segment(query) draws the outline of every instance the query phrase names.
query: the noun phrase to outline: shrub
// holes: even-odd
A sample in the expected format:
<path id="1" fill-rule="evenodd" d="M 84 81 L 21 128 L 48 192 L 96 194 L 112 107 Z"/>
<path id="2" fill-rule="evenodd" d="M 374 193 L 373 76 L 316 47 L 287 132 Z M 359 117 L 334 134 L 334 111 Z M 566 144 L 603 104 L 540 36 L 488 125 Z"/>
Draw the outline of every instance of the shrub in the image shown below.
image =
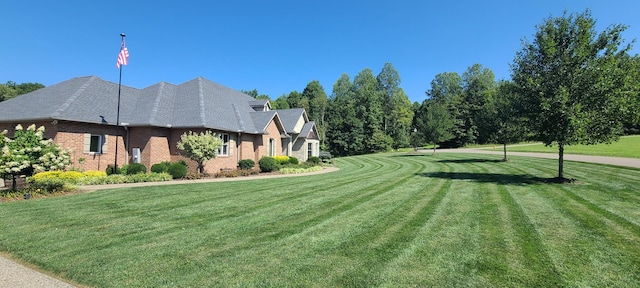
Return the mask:
<path id="1" fill-rule="evenodd" d="M 107 176 L 114 174 L 120 174 L 122 173 L 122 171 L 120 167 L 118 167 L 115 169 L 115 173 L 114 173 L 114 169 L 113 165 L 108 165 L 105 171 Z"/>
<path id="2" fill-rule="evenodd" d="M 332 157 L 331 153 L 327 151 L 323 151 L 319 152 L 319 157 L 323 162 L 330 161 Z"/>
<path id="3" fill-rule="evenodd" d="M 291 164 L 295 165 L 299 164 L 299 160 L 295 157 L 289 157 L 289 159 L 288 163 Z"/>
<path id="4" fill-rule="evenodd" d="M 259 167 L 261 172 L 268 172 L 277 171 L 279 167 L 278 162 L 273 157 L 263 156 L 259 161 Z"/>
<path id="5" fill-rule="evenodd" d="M 254 168 L 255 167 L 255 163 L 253 160 L 249 159 L 243 159 L 238 162 L 238 165 L 239 169 L 244 170 L 250 170 Z"/>
<path id="6" fill-rule="evenodd" d="M 309 163 L 313 163 L 311 164 L 317 165 L 321 163 L 321 159 L 319 157 L 311 156 L 313 157 L 309 157 L 307 161 Z"/>
<path id="7" fill-rule="evenodd" d="M 180 163 L 174 163 L 169 167 L 168 172 L 172 177 L 174 179 L 179 179 L 184 178 L 187 174 L 187 166 Z"/>
<path id="8" fill-rule="evenodd" d="M 284 155 L 278 155 L 278 156 L 271 157 L 276 160 L 276 162 L 280 165 L 284 165 L 288 163 L 289 163 L 289 158 L 291 157 Z"/>
<path id="9" fill-rule="evenodd" d="M 171 164 L 170 162 L 168 165 L 163 162 L 161 163 L 153 164 L 150 169 L 151 172 L 156 173 L 164 173 L 168 172 L 169 167 Z"/>
<path id="10" fill-rule="evenodd" d="M 140 174 L 138 173 L 146 174 L 147 168 L 143 164 L 139 163 L 132 163 L 127 165 L 126 173 L 123 174 L 129 175 Z"/>

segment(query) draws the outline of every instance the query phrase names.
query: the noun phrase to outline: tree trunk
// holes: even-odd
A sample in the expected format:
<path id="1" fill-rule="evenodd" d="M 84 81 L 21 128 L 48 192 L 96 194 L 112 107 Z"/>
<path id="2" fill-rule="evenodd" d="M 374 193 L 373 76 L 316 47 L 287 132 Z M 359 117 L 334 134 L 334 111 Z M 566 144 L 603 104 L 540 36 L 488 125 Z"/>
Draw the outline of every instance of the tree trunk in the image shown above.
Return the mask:
<path id="1" fill-rule="evenodd" d="M 12 191 L 16 191 L 17 189 L 16 175 L 14 174 L 12 174 Z"/>
<path id="2" fill-rule="evenodd" d="M 505 143 L 503 143 L 504 158 L 503 159 L 504 162 L 508 161 L 507 156 L 507 144 Z"/>
<path id="3" fill-rule="evenodd" d="M 563 174 L 563 164 L 564 144 L 562 143 L 558 143 L 559 148 L 558 171 L 558 178 L 559 180 L 563 180 L 564 179 Z"/>
<path id="4" fill-rule="evenodd" d="M 435 142 L 434 142 L 433 146 L 434 144 L 433 149 L 433 155 L 437 154 L 436 153 L 436 144 Z"/>

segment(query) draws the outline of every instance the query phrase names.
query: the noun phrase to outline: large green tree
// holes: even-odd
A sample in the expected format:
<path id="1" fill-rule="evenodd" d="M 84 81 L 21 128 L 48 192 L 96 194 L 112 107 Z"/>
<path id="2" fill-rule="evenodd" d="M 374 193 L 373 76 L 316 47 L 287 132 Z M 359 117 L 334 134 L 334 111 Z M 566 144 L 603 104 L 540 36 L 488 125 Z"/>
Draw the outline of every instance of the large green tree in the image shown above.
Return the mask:
<path id="1" fill-rule="evenodd" d="M 468 130 L 463 116 L 467 114 L 463 102 L 464 93 L 462 77 L 457 72 L 444 72 L 436 75 L 430 84 L 430 89 L 426 91 L 427 99 L 439 102 L 447 108 L 454 124 L 451 130 L 454 137 L 440 144 L 444 147 L 461 147 L 472 142 L 475 138 L 473 132 Z"/>
<path id="2" fill-rule="evenodd" d="M 364 121 L 364 130 L 365 142 L 364 153 L 368 153 L 385 151 L 391 148 L 392 139 L 383 132 L 383 118 L 384 113 L 383 109 L 384 99 L 383 94 L 378 88 L 378 83 L 376 78 L 373 74 L 371 69 L 365 68 L 354 77 L 353 84 L 354 95 L 356 102 L 356 115 Z"/>
<path id="3" fill-rule="evenodd" d="M 526 127 L 526 119 L 523 115 L 521 107 L 521 99 L 513 82 L 506 81 L 499 82 L 495 96 L 482 107 L 481 120 L 482 125 L 487 132 L 486 136 L 489 142 L 503 144 L 503 152 L 504 156 L 503 161 L 507 161 L 507 144 L 516 143 L 525 140 L 528 135 Z"/>
<path id="4" fill-rule="evenodd" d="M 454 126 L 454 122 L 450 115 L 446 106 L 439 101 L 431 100 L 425 100 L 416 116 L 416 132 L 418 136 L 422 138 L 425 142 L 433 145 L 433 154 L 436 153 L 437 144 L 450 139 L 454 136 L 451 131 Z"/>
<path id="5" fill-rule="evenodd" d="M 342 74 L 333 86 L 332 95 L 329 104 L 329 109 L 327 115 L 328 127 L 327 138 L 329 149 L 332 154 L 344 156 L 351 155 L 355 155 L 364 153 L 364 144 L 365 140 L 364 129 L 364 121 L 356 112 L 357 105 L 350 77 L 346 74 Z"/>
<path id="6" fill-rule="evenodd" d="M 617 140 L 621 134 L 625 117 L 630 117 L 629 106 L 637 96 L 630 92 L 626 84 L 625 60 L 632 45 L 625 45 L 621 34 L 627 27 L 620 24 L 612 25 L 601 32 L 596 32 L 596 22 L 588 10 L 582 13 L 570 14 L 564 13 L 562 17 L 550 17 L 538 26 L 532 42 L 524 40 L 521 49 L 516 55 L 512 68 L 512 78 L 523 97 L 531 128 L 536 134 L 537 139 L 548 145 L 557 145 L 559 153 L 558 170 L 558 181 L 565 181 L 563 170 L 564 149 L 566 145 L 606 143 Z"/>
<path id="7" fill-rule="evenodd" d="M 463 85 L 463 99 L 458 103 L 461 114 L 461 118 L 470 141 L 463 144 L 476 143 L 486 143 L 488 140 L 487 136 L 491 131 L 484 126 L 482 122 L 483 112 L 483 108 L 487 103 L 492 101 L 496 85 L 494 73 L 490 69 L 478 64 L 474 64 L 467 69 L 462 75 Z"/>
<path id="8" fill-rule="evenodd" d="M 404 91 L 400 86 L 401 80 L 400 76 L 398 72 L 391 63 L 385 63 L 381 71 L 376 77 L 378 84 L 378 89 L 382 95 L 383 121 L 383 130 L 393 141 L 392 147 L 395 149 L 409 146 L 409 136 L 413 114 L 411 103 Z"/>
<path id="9" fill-rule="evenodd" d="M 315 122 L 318 129 L 320 139 L 321 139 L 323 148 L 325 145 L 325 138 L 327 127 L 327 122 L 326 124 L 325 119 L 328 103 L 328 98 L 322 86 L 319 81 L 313 80 L 306 86 L 302 93 L 302 98 L 307 100 L 309 108 L 307 111 L 310 120 Z"/>

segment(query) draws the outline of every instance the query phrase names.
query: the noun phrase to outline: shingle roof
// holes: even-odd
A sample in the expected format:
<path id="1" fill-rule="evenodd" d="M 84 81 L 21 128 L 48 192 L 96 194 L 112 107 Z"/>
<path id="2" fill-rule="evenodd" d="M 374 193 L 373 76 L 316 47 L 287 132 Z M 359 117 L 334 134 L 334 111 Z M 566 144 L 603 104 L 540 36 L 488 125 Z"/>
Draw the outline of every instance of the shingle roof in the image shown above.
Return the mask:
<path id="1" fill-rule="evenodd" d="M 305 122 L 309 121 L 308 120 L 306 114 L 305 109 L 301 108 L 295 108 L 293 109 L 277 110 L 281 120 L 284 126 L 287 133 L 295 133 L 299 132 L 294 130 L 297 123 L 300 117 L 304 117 Z"/>
<path id="2" fill-rule="evenodd" d="M 257 112 L 250 107 L 256 100 L 250 96 L 206 79 L 200 77 L 178 85 L 162 82 L 142 89 L 138 89 L 123 85 L 121 90 L 120 121 L 121 125 L 193 128 L 207 128 L 228 131 L 258 134 L 265 132 L 260 119 L 279 116 L 271 111 Z M 102 123 L 103 119 L 110 125 L 115 125 L 117 108 L 118 84 L 101 79 L 95 76 L 74 78 L 0 103 L 0 122 L 17 122 L 51 120 L 57 119 L 90 123 Z"/>
<path id="3" fill-rule="evenodd" d="M 315 122 L 311 121 L 306 123 L 305 123 L 303 127 L 300 132 L 298 137 L 305 138 L 309 138 L 310 133 L 313 131 L 316 134 L 314 135 L 318 135 L 318 133 L 316 130 Z"/>

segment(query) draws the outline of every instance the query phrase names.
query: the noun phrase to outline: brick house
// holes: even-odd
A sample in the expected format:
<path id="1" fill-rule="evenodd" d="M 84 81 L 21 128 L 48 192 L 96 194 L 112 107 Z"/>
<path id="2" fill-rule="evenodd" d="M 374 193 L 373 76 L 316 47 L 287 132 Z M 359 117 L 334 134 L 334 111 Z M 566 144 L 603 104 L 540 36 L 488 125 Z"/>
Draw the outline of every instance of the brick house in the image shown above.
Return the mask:
<path id="1" fill-rule="evenodd" d="M 220 135 L 224 143 L 216 158 L 205 163 L 205 171 L 212 173 L 225 169 L 234 169 L 240 159 L 252 159 L 257 163 L 262 156 L 289 155 L 304 161 L 310 156 L 319 156 L 319 140 L 316 125 L 309 120 L 304 109 L 271 110 L 267 100 L 257 100 L 245 94 L 200 77 L 178 85 L 163 82 L 141 89 L 125 86 L 121 88 L 120 123 L 116 138 L 116 124 L 118 84 L 103 80 L 95 76 L 74 78 L 0 103 L 0 131 L 8 129 L 10 136 L 17 124 L 27 127 L 32 124 L 45 127 L 45 137 L 70 150 L 74 167 L 86 170 L 103 170 L 115 161 L 116 144 L 118 152 L 118 166 L 138 161 L 147 167 L 165 161 L 187 160 L 192 171 L 196 169 L 196 164 L 183 157 L 177 145 L 181 135 L 189 131 L 199 132 L 209 130 Z"/>

